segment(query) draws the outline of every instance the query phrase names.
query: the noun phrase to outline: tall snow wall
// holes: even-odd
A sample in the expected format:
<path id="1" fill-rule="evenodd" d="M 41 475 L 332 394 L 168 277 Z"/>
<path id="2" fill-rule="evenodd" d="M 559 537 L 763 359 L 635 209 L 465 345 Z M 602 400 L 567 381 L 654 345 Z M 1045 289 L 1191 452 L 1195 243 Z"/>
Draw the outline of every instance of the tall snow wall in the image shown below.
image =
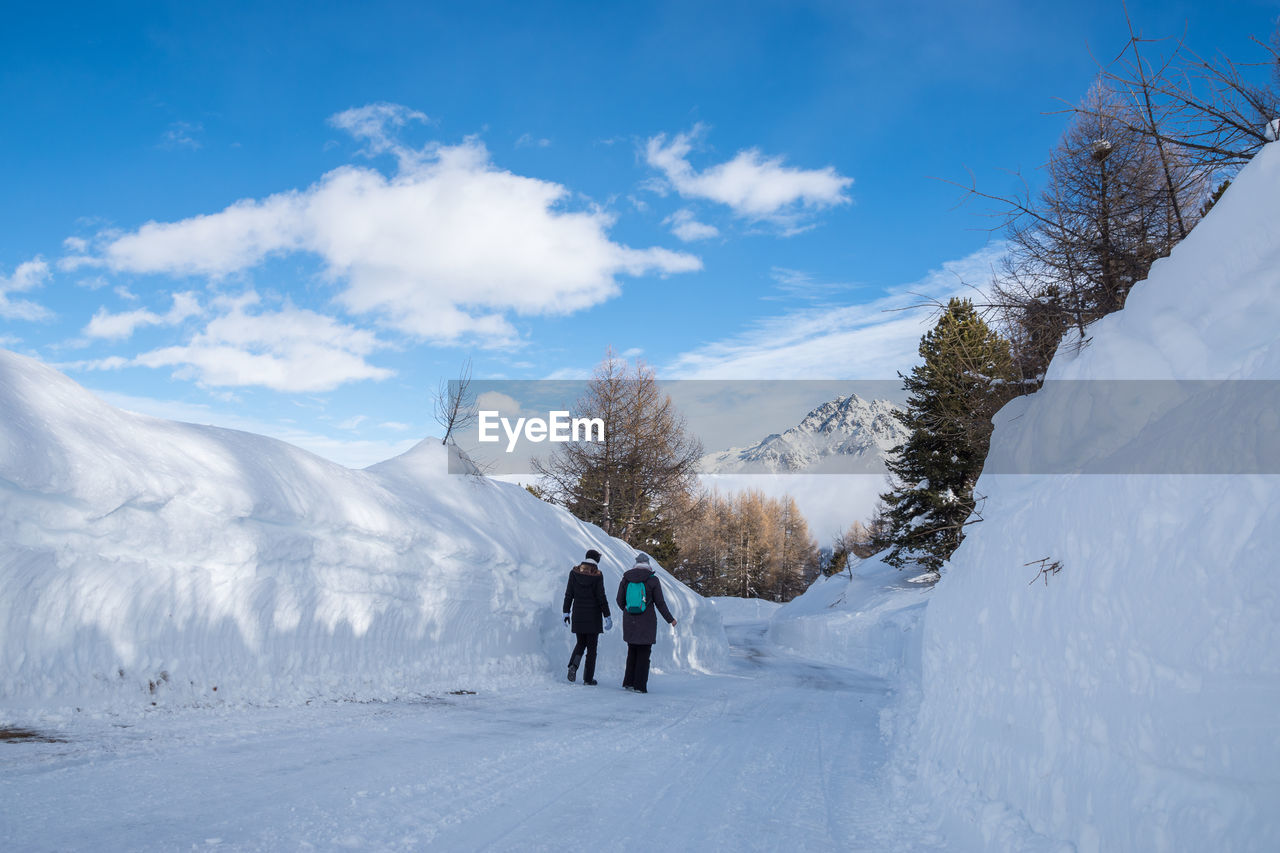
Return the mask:
<path id="1" fill-rule="evenodd" d="M 562 678 L 571 639 L 558 617 L 568 571 L 590 546 L 602 550 L 606 586 L 612 595 L 636 551 L 511 484 L 447 473 L 444 447 L 429 439 L 404 455 L 364 470 L 350 470 L 273 439 L 241 432 L 160 420 L 115 410 L 60 373 L 29 358 L 0 350 L 0 710 L 181 703 L 298 701 L 315 697 L 386 698 L 446 689 L 480 690 L 529 679 Z M 716 609 L 660 570 L 680 630 L 661 634 L 653 656 L 656 668 L 717 669 L 728 654 Z M 621 673 L 626 648 L 617 628 L 601 641 L 601 671 Z"/>
<path id="2" fill-rule="evenodd" d="M 953 556 L 926 611 L 923 647 L 923 702 L 917 726 L 921 781 L 952 809 L 952 819 L 974 821 L 992 849 L 1115 850 L 1280 850 L 1280 477 L 1263 474 L 1148 474 L 984 474 L 977 485 L 984 517 Z M 1090 342 L 1076 354 L 1063 347 L 1051 366 L 1045 392 L 1011 402 L 996 416 L 991 453 L 1002 458 L 1095 444 L 1103 412 L 1091 406 L 1089 383 L 1054 380 L 1280 380 L 1280 144 L 1270 144 L 1253 159 L 1202 223 L 1133 290 L 1124 309 L 1089 328 Z M 1247 471 L 1255 443 L 1215 437 L 1219 427 L 1230 426 L 1235 437 L 1274 439 L 1280 426 L 1276 411 L 1247 408 L 1225 412 L 1158 411 L 1102 444 L 1133 451 L 1176 447 L 1184 460 L 1208 460 L 1207 470 Z M 1054 392 L 1075 395 L 1066 403 L 1045 399 Z M 1038 571 L 1055 560 L 1062 568 L 1044 577 Z"/>

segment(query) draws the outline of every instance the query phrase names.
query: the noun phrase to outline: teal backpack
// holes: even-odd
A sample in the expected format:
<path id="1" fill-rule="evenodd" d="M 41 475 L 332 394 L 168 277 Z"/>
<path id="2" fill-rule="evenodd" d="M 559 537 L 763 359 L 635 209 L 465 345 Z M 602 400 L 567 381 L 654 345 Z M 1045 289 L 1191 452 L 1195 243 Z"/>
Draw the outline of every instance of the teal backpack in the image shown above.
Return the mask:
<path id="1" fill-rule="evenodd" d="M 647 586 L 645 582 L 628 582 L 626 593 L 626 612 L 632 614 L 641 614 L 645 612 L 648 602 Z M 655 575 L 651 573 L 650 578 Z"/>

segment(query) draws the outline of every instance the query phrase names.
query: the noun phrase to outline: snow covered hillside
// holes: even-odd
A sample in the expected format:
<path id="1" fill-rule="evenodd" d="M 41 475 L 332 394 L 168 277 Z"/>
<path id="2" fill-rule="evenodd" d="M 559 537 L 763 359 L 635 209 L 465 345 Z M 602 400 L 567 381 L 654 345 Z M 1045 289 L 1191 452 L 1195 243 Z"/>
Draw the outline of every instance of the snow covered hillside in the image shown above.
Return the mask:
<path id="1" fill-rule="evenodd" d="M 701 469 L 706 474 L 823 473 L 875 474 L 885 472 L 884 460 L 890 451 L 906 439 L 907 431 L 892 414 L 898 407 L 886 400 L 864 400 L 853 393 L 827 402 L 815 408 L 797 425 L 779 434 L 770 435 L 750 448 L 732 448 L 703 456 Z"/>
<path id="2" fill-rule="evenodd" d="M 1276 571 L 1276 531 L 1280 529 L 1280 477 L 1258 475 L 983 475 L 975 490 L 985 497 L 982 514 L 933 591 L 924 624 L 923 698 L 918 731 L 921 783 L 960 820 L 976 819 L 992 849 L 1025 848 L 1034 837 L 1077 850 L 1280 850 L 1280 583 Z M 1091 343 L 1073 358 L 1064 346 L 1050 368 L 1049 379 L 1280 379 L 1280 145 L 1271 144 L 1254 158 L 1203 222 L 1131 292 L 1126 308 L 1090 327 Z M 997 417 L 992 450 L 1015 458 L 1021 448 L 1083 446 L 1099 423 L 1085 382 L 1068 385 L 1076 406 L 1046 405 L 1046 392 L 1010 403 Z M 1184 412 L 1158 413 L 1115 446 L 1135 440 L 1221 453 L 1212 435 L 1195 435 Z M 1255 437 L 1275 437 L 1279 412 L 1258 417 Z M 1059 561 L 1061 570 L 1041 580 L 1030 561 Z M 1229 453 L 1252 452 L 1238 443 Z"/>
<path id="3" fill-rule="evenodd" d="M 513 485 L 445 473 L 444 449 L 430 439 L 397 458 L 361 471 L 343 468 L 282 442 L 251 434 L 148 418 L 113 409 L 58 372 L 25 357 L 0 350 L 0 708 L 297 700 L 318 696 L 388 697 L 444 688 L 466 689 L 561 674 L 569 652 L 559 614 L 567 571 L 590 546 L 603 550 L 606 584 L 615 588 L 635 551 Z M 661 571 L 680 631 L 659 638 L 654 667 L 695 670 L 719 667 L 728 650 L 717 610 Z M 625 648 L 616 630 L 601 641 L 602 665 L 621 670 Z"/>

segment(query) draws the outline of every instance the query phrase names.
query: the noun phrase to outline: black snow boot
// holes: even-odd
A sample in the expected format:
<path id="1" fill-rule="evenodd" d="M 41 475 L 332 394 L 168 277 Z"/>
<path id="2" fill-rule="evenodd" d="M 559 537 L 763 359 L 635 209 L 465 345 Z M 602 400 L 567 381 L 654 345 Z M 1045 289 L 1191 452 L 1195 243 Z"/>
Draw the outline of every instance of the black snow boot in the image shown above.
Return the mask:
<path id="1" fill-rule="evenodd" d="M 568 667 L 567 677 L 570 682 L 576 682 L 577 671 L 581 660 L 581 654 L 576 654 L 571 657 Z"/>
<path id="2" fill-rule="evenodd" d="M 593 679 L 584 679 L 583 684 L 587 686 L 595 686 L 599 683 Z"/>

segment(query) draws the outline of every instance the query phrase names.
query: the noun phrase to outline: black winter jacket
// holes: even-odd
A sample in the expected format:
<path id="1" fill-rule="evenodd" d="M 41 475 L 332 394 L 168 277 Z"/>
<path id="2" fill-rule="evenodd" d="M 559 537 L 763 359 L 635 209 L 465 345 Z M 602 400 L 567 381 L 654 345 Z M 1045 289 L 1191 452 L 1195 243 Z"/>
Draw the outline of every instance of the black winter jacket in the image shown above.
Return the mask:
<path id="1" fill-rule="evenodd" d="M 669 624 L 674 620 L 664 600 L 661 585 L 655 573 L 649 567 L 637 566 L 624 573 L 617 592 L 616 601 L 623 615 L 623 638 L 626 643 L 640 645 L 653 645 L 656 641 L 657 628 L 655 610 L 660 613 Z M 626 611 L 626 589 L 630 582 L 644 582 L 648 592 L 647 597 L 649 604 L 642 614 L 631 614 Z"/>
<path id="2" fill-rule="evenodd" d="M 599 569 L 589 563 L 583 563 L 573 568 L 569 574 L 563 605 L 563 613 L 569 613 L 572 607 L 571 630 L 575 633 L 593 633 L 598 634 L 603 632 L 603 617 L 611 616 L 602 574 Z"/>

